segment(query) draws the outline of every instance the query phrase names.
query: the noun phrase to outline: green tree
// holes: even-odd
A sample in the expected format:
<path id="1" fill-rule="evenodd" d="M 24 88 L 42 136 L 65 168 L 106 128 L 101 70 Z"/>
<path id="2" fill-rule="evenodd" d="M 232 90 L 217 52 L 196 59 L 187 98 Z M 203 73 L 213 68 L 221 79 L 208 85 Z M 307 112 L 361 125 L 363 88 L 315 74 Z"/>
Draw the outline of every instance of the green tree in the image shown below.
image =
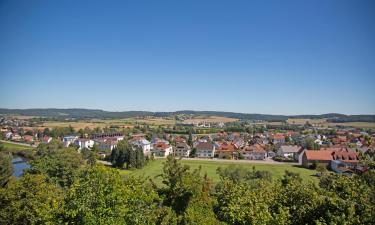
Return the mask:
<path id="1" fill-rule="evenodd" d="M 321 163 L 319 163 L 318 165 L 317 163 L 316 171 L 320 172 L 320 174 L 322 174 L 327 171 L 326 165 Z"/>
<path id="2" fill-rule="evenodd" d="M 156 209 L 157 209 L 158 196 L 151 186 L 145 184 L 143 180 L 135 178 L 130 178 L 123 180 L 118 172 L 112 169 L 106 168 L 103 166 L 93 166 L 82 171 L 75 182 L 68 191 L 64 202 L 64 207 L 60 216 L 63 222 L 71 224 L 154 224 L 155 218 L 158 217 Z"/>
<path id="3" fill-rule="evenodd" d="M 13 173 L 12 156 L 8 154 L 0 152 L 0 187 L 2 187 L 7 184 L 9 180 Z"/>
<path id="4" fill-rule="evenodd" d="M 58 211 L 62 201 L 62 190 L 54 184 L 47 181 L 47 178 L 43 175 L 37 175 L 25 174 L 21 179 L 10 181 L 6 188 L 0 188 L 0 224 L 7 224 L 11 225 L 22 224 L 57 224 L 55 217 Z"/>
<path id="5" fill-rule="evenodd" d="M 67 187 L 72 184 L 79 169 L 84 165 L 84 161 L 81 154 L 76 151 L 76 150 L 68 148 L 64 148 L 66 149 L 61 149 L 57 151 L 52 152 L 47 155 L 43 155 L 30 162 L 32 168 L 26 172 L 33 174 L 46 174 L 49 178 L 57 183 L 63 187 Z"/>

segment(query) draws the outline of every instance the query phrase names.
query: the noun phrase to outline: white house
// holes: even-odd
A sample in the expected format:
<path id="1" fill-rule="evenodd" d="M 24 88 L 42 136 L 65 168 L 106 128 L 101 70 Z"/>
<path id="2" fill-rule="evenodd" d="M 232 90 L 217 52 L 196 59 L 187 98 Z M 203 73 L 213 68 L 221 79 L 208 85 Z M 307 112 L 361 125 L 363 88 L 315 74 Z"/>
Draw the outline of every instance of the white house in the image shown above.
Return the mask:
<path id="1" fill-rule="evenodd" d="M 6 139 L 10 139 L 12 136 L 12 132 L 7 132 L 5 135 L 5 137 Z"/>
<path id="2" fill-rule="evenodd" d="M 201 142 L 196 145 L 196 156 L 200 158 L 213 158 L 214 156 L 216 147 L 215 146 L 212 142 Z"/>
<path id="3" fill-rule="evenodd" d="M 278 156 L 286 158 L 292 158 L 296 160 L 298 160 L 298 153 L 302 147 L 301 146 L 293 145 L 283 145 L 278 149 L 277 154 Z"/>
<path id="4" fill-rule="evenodd" d="M 72 143 L 74 143 L 78 138 L 78 136 L 74 136 L 73 135 L 69 136 L 65 136 L 63 139 L 64 146 L 67 147 Z"/>
<path id="5" fill-rule="evenodd" d="M 100 150 L 103 151 L 108 151 L 108 150 L 112 151 L 117 145 L 118 141 L 115 139 L 99 139 L 95 141 L 98 145 Z"/>
<path id="6" fill-rule="evenodd" d="M 74 143 L 79 146 L 79 149 L 87 148 L 89 149 L 93 147 L 94 145 L 94 141 L 90 139 L 82 138 L 78 138 Z"/>
<path id="7" fill-rule="evenodd" d="M 143 138 L 141 139 L 130 141 L 130 144 L 134 146 L 140 147 L 143 151 L 145 155 L 149 155 L 151 152 L 151 144 L 147 139 Z"/>
<path id="8" fill-rule="evenodd" d="M 188 145 L 184 142 L 178 142 L 175 147 L 174 152 L 175 156 L 182 157 L 189 157 L 190 151 L 191 150 L 189 145 Z"/>
<path id="9" fill-rule="evenodd" d="M 157 142 L 153 147 L 152 153 L 157 157 L 166 157 L 173 152 L 173 147 L 168 144 L 167 144 L 164 142 Z"/>

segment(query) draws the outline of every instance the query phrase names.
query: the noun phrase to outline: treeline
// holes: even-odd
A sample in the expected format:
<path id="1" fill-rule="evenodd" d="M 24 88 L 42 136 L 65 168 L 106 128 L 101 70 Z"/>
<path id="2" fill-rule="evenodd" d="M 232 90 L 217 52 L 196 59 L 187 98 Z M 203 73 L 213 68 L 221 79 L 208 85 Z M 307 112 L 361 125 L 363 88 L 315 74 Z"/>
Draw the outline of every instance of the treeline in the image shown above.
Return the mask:
<path id="1" fill-rule="evenodd" d="M 303 181 L 298 174 L 286 172 L 282 179 L 273 179 L 269 173 L 264 171 L 249 170 L 239 166 L 235 166 L 217 169 L 221 180 L 215 184 L 199 169 L 192 170 L 173 157 L 168 157 L 161 173 L 162 185 L 158 186 L 153 182 L 153 178 L 146 178 L 130 176 L 121 176 L 117 170 L 92 163 L 88 164 L 81 154 L 72 149 L 57 149 L 52 147 L 38 149 L 37 158 L 31 162 L 32 167 L 20 180 L 10 179 L 4 187 L 0 188 L 0 224 L 166 224 L 184 224 L 255 224 L 259 225 L 290 224 L 296 225 L 305 224 L 375 224 L 375 175 L 372 171 L 361 176 L 348 177 L 339 175 L 323 174 L 319 184 Z"/>
<path id="2" fill-rule="evenodd" d="M 181 114 L 187 114 L 197 116 L 220 116 L 240 119 L 243 120 L 253 120 L 276 121 L 285 121 L 290 118 L 319 119 L 329 119 L 333 121 L 354 122 L 375 122 L 375 115 L 348 115 L 335 113 L 316 115 L 297 115 L 293 116 L 258 114 L 253 114 L 217 111 L 195 111 L 189 110 L 170 112 L 161 112 L 139 111 L 133 111 L 113 112 L 101 110 L 87 109 L 57 109 L 53 108 L 41 109 L 10 109 L 0 108 L 0 114 L 12 114 L 30 116 L 48 117 L 61 118 L 89 119 L 92 118 L 108 118 L 115 119 L 119 118 L 142 117 L 148 116 L 163 117 L 169 117 Z"/>

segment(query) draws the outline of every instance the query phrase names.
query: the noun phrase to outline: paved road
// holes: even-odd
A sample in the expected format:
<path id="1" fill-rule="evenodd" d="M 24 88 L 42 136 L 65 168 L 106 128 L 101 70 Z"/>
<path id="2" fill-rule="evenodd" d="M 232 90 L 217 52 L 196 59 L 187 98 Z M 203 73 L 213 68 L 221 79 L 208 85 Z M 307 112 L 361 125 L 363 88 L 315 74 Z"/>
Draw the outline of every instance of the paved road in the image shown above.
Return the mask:
<path id="1" fill-rule="evenodd" d="M 299 165 L 299 163 L 297 162 L 281 162 L 275 161 L 271 158 L 267 158 L 264 160 L 238 160 L 220 159 L 216 158 L 212 159 L 206 158 L 182 158 L 182 160 L 199 161 L 206 161 L 217 162 L 221 162 L 225 163 L 226 162 L 235 163 L 239 163 L 258 164 L 278 164 L 282 165 L 284 164 L 295 165 Z M 159 157 L 155 157 L 155 159 L 164 159 L 166 158 Z"/>
<path id="2" fill-rule="evenodd" d="M 11 141 L 1 140 L 1 142 L 12 144 L 23 146 L 32 147 L 37 147 L 37 145 L 33 145 L 25 143 L 15 142 Z"/>
<path id="3" fill-rule="evenodd" d="M 255 164 L 283 164 L 298 165 L 298 163 L 286 162 L 279 162 L 275 161 L 270 158 L 266 158 L 265 160 L 236 160 L 218 159 L 211 159 L 193 158 L 182 158 L 182 160 L 202 161 L 206 161 L 223 162 L 242 163 Z"/>

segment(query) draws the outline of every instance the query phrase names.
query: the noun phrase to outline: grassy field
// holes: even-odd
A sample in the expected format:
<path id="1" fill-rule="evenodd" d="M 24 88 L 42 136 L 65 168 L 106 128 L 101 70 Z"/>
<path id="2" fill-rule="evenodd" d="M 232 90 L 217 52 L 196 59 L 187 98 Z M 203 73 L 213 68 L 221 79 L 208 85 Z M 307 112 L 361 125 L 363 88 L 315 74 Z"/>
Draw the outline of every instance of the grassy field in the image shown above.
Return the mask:
<path id="1" fill-rule="evenodd" d="M 355 122 L 335 123 L 326 122 L 328 121 L 325 119 L 289 119 L 286 121 L 290 124 L 302 125 L 306 124 L 306 122 L 324 127 L 344 126 L 349 127 L 359 128 L 370 129 L 375 129 L 375 123 L 373 122 Z"/>
<path id="2" fill-rule="evenodd" d="M 6 149 L 18 150 L 22 150 L 33 149 L 33 147 L 31 146 L 26 146 L 9 143 L 6 143 L 1 141 L 1 142 Z"/>
<path id="3" fill-rule="evenodd" d="M 373 122 L 347 122 L 345 123 L 329 123 L 330 126 L 348 126 L 356 128 L 374 129 L 375 129 L 375 123 Z"/>
<path id="4" fill-rule="evenodd" d="M 316 182 L 319 180 L 313 175 L 317 172 L 316 171 L 298 167 L 293 165 L 285 164 L 265 164 L 253 163 L 255 164 L 247 163 L 241 163 L 240 165 L 251 170 L 254 165 L 257 170 L 264 170 L 269 171 L 272 175 L 274 179 L 281 178 L 286 170 L 294 172 L 299 173 L 304 180 Z M 200 165 L 202 168 L 202 174 L 207 173 L 208 177 L 209 177 L 215 182 L 219 182 L 219 177 L 216 173 L 216 169 L 220 166 L 224 167 L 239 163 L 233 162 L 204 161 L 197 161 L 181 160 L 182 164 L 189 165 L 191 169 L 197 169 Z M 161 184 L 161 177 L 155 178 L 158 175 L 162 173 L 163 164 L 166 160 L 161 160 L 160 159 L 152 162 L 148 165 L 142 169 L 130 171 L 126 170 L 120 170 L 120 174 L 129 175 L 143 176 L 151 178 L 158 184 Z"/>

